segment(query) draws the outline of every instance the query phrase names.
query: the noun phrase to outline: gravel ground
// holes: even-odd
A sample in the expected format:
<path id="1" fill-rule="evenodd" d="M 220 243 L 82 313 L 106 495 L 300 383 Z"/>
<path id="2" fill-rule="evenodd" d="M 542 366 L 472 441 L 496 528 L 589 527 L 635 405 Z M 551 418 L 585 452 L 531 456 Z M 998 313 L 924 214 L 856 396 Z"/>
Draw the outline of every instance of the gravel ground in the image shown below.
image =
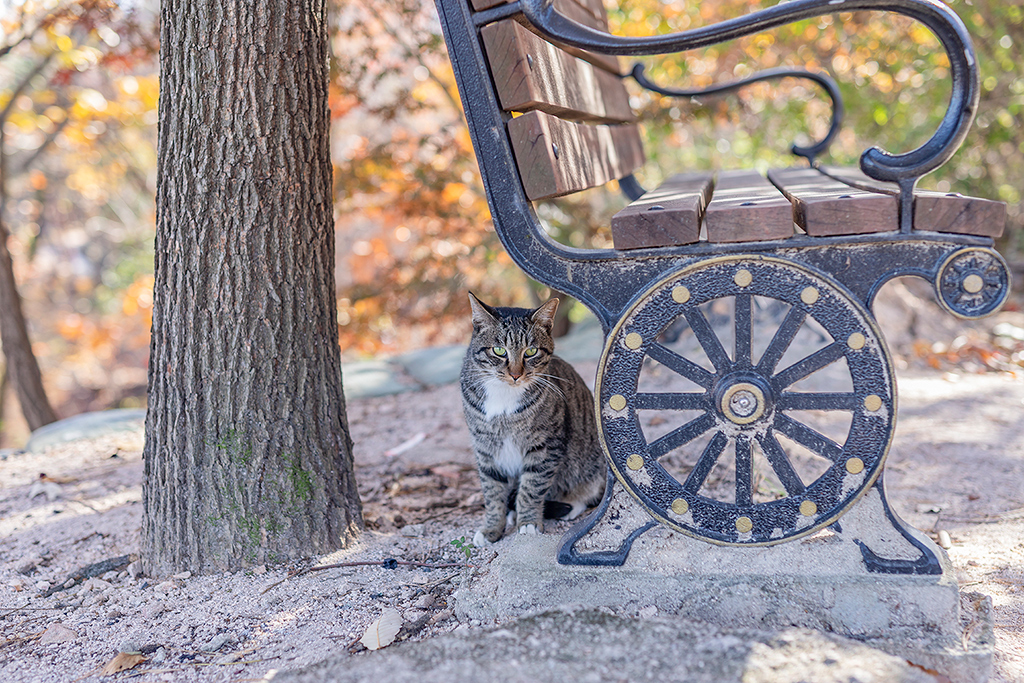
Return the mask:
<path id="1" fill-rule="evenodd" d="M 210 576 L 148 577 L 134 574 L 141 522 L 142 434 L 125 433 L 73 443 L 41 453 L 9 454 L 0 469 L 0 680 L 13 682 L 99 681 L 104 667 L 134 666 L 124 677 L 147 681 L 263 681 L 270 671 L 299 668 L 341 653 L 366 654 L 358 639 L 385 608 L 397 609 L 404 622 L 398 638 L 422 639 L 480 623 L 458 624 L 447 603 L 452 590 L 469 572 L 482 571 L 506 543 L 472 551 L 471 567 L 347 566 L 288 577 L 296 567 L 259 567 L 243 572 Z M 895 509 L 909 521 L 934 536 L 945 530 L 953 540 L 950 555 L 963 587 L 991 595 L 996 608 L 996 681 L 1024 681 L 1024 479 L 1019 475 L 1024 459 L 1024 381 L 1010 374 L 961 375 L 932 373 L 900 376 L 900 421 L 887 468 L 887 484 Z M 315 560 L 315 565 L 395 560 L 424 564 L 466 564 L 466 556 L 450 541 L 471 536 L 482 510 L 456 386 L 450 385 L 423 391 L 349 402 L 367 531 L 353 547 Z M 75 569 L 114 558 L 108 569 L 44 598 L 45 592 L 64 586 Z M 397 456 L 384 453 L 410 440 L 419 442 Z M 548 533 L 559 533 L 567 525 L 555 524 Z M 579 369 L 593 377 L 593 364 Z"/>

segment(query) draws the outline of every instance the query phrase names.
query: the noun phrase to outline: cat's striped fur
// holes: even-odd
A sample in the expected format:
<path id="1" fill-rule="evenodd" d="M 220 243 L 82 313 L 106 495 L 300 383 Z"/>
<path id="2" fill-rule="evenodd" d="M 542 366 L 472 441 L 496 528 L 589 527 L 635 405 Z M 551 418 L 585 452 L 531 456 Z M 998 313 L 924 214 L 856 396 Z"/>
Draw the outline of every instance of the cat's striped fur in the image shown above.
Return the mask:
<path id="1" fill-rule="evenodd" d="M 553 354 L 552 322 L 559 301 L 553 298 L 535 310 L 490 307 L 470 294 L 473 317 L 473 334 L 461 371 L 463 405 L 472 440 L 485 504 L 485 522 L 473 539 L 476 546 L 499 540 L 515 514 L 520 534 L 542 532 L 545 501 L 564 503 L 562 519 L 573 519 L 600 500 L 606 481 L 606 465 L 599 446 L 592 394 L 578 373 L 567 363 Z M 510 511 L 510 497 L 514 502 L 514 511 Z"/>

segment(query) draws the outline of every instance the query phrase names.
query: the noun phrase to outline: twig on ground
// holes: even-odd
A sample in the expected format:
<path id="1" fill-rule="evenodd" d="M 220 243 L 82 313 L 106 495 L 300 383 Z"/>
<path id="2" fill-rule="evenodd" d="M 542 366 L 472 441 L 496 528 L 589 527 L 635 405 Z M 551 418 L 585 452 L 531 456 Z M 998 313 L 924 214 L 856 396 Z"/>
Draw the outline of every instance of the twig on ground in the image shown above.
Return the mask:
<path id="1" fill-rule="evenodd" d="M 460 563 L 449 563 L 435 564 L 411 561 L 404 561 L 391 558 L 379 561 L 365 561 L 345 562 L 326 565 L 320 565 L 290 572 L 285 578 L 266 587 L 261 593 L 262 594 L 292 578 L 300 576 L 317 571 L 339 568 L 365 566 L 380 566 L 386 568 L 394 568 L 399 565 L 433 569 L 456 568 L 476 568 L 476 565 Z"/>
<path id="2" fill-rule="evenodd" d="M 123 569 L 139 557 L 131 554 L 119 556 L 81 567 L 73 571 L 62 581 L 52 586 L 43 593 L 42 597 L 49 597 L 55 593 L 69 589 L 87 579 L 102 575 L 109 571 L 118 571 Z"/>

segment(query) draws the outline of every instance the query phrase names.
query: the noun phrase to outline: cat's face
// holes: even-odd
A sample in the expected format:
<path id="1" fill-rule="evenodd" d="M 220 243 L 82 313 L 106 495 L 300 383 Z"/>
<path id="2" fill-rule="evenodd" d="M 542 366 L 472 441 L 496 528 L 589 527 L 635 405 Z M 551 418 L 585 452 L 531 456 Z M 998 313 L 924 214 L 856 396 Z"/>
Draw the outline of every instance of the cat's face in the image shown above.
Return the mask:
<path id="1" fill-rule="evenodd" d="M 478 370 L 492 380 L 497 380 L 513 387 L 525 386 L 544 377 L 544 373 L 554 349 L 551 333 L 553 318 L 559 301 L 555 297 L 534 310 L 515 308 L 496 308 L 488 306 L 471 294 L 470 299 L 473 312 L 473 336 L 471 342 L 472 353 Z"/>

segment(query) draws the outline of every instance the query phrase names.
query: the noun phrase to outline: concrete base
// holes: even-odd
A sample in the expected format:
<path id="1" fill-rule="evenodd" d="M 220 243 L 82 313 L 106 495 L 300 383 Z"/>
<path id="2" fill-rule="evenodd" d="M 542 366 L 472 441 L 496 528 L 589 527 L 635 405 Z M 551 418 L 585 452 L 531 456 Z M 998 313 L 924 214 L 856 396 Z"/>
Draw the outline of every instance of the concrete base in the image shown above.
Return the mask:
<path id="1" fill-rule="evenodd" d="M 562 540 L 555 535 L 511 536 L 494 547 L 500 553 L 485 572 L 469 580 L 455 594 L 458 617 L 500 622 L 556 605 L 592 608 L 607 607 L 631 615 L 652 604 L 661 615 L 668 614 L 725 628 L 772 629 L 802 627 L 847 636 L 945 675 L 956 683 L 982 683 L 991 675 L 993 639 L 990 598 L 976 594 L 961 595 L 946 554 L 922 534 L 908 529 L 917 541 L 926 544 L 940 560 L 943 572 L 936 575 L 883 574 L 867 572 L 857 540 L 867 536 L 873 549 L 885 548 L 885 557 L 917 556 L 922 552 L 897 534 L 877 532 L 881 500 L 872 491 L 842 518 L 843 534 L 825 531 L 806 538 L 774 546 L 750 548 L 714 546 L 659 526 L 637 538 L 623 567 L 561 566 L 555 560 Z M 618 518 L 624 531 L 631 526 L 624 515 Z"/>

